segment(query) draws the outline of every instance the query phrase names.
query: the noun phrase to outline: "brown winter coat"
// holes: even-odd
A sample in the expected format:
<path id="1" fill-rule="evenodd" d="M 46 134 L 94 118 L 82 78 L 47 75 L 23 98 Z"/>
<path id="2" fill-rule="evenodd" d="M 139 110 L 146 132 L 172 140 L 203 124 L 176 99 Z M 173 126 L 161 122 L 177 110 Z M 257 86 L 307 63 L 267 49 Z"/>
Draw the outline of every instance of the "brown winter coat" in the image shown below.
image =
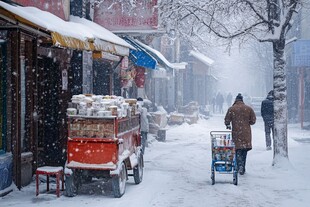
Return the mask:
<path id="1" fill-rule="evenodd" d="M 255 124 L 256 120 L 256 117 L 254 112 L 252 108 L 246 105 L 245 105 L 243 101 L 236 101 L 228 110 L 225 117 L 225 125 L 230 125 L 231 122 L 232 130 L 232 138 L 235 144 L 236 149 L 248 149 L 248 150 L 252 149 L 252 144 L 251 125 Z"/>

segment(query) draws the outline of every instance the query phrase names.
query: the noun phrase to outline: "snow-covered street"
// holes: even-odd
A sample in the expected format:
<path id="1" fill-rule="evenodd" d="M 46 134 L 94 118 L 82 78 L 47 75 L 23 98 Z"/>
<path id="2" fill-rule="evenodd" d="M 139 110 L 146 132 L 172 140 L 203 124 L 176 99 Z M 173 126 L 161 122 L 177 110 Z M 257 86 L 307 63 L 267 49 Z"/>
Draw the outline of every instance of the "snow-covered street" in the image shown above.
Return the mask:
<path id="1" fill-rule="evenodd" d="M 16 190 L 0 199 L 1 206 L 21 206 L 25 207 L 34 206 L 47 206 L 68 207 L 85 206 L 134 207 L 138 206 L 145 207 L 189 207 L 214 206 L 275 207 L 292 206 L 305 207 L 310 205 L 310 179 L 309 175 L 310 169 L 310 142 L 297 142 L 293 139 L 304 138 L 310 138 L 310 131 L 301 130 L 299 125 L 289 125 L 288 133 L 289 141 L 289 152 L 290 164 L 283 168 L 271 167 L 273 152 L 265 150 L 265 144 L 263 122 L 261 117 L 257 117 L 257 123 L 252 127 L 253 141 L 253 150 L 248 153 L 246 174 L 239 177 L 239 182 L 237 186 L 232 184 L 232 174 L 225 175 L 216 173 L 216 184 L 211 186 L 210 171 L 211 161 L 210 130 L 226 130 L 223 121 L 224 115 L 215 115 L 208 120 L 200 119 L 198 123 L 192 125 L 184 124 L 180 126 L 170 126 L 167 132 L 166 142 L 161 142 L 151 139 L 145 153 L 145 160 L 144 177 L 141 184 L 135 185 L 131 176 L 128 181 L 125 195 L 120 198 L 114 198 L 108 183 L 102 184 L 98 181 L 94 181 L 90 186 L 85 186 L 77 196 L 72 198 L 63 196 L 57 199 L 55 192 L 45 193 L 45 182 L 40 185 L 41 192 L 39 196 L 35 197 L 35 181 L 20 191 Z"/>

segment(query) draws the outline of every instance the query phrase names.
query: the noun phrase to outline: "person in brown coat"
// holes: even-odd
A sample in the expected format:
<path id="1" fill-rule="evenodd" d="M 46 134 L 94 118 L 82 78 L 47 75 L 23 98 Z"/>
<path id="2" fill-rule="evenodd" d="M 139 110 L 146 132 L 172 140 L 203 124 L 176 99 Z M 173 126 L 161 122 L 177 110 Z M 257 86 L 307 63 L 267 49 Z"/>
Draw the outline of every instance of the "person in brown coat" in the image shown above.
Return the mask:
<path id="1" fill-rule="evenodd" d="M 253 109 L 249 106 L 246 105 L 243 101 L 243 96 L 239 93 L 236 98 L 234 103 L 228 110 L 225 117 L 224 121 L 227 129 L 232 129 L 232 139 L 235 144 L 237 163 L 237 169 L 242 176 L 245 172 L 245 166 L 246 162 L 247 152 L 252 149 L 252 142 L 251 125 L 254 125 L 256 121 L 256 116 Z"/>

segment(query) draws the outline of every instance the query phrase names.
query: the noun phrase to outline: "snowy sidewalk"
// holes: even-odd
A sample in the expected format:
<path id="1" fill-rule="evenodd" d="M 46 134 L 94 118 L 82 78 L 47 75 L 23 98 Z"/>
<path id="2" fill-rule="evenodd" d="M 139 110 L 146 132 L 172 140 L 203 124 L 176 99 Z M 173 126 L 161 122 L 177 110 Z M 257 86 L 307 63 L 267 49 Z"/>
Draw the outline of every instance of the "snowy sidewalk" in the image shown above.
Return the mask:
<path id="1" fill-rule="evenodd" d="M 63 196 L 58 198 L 53 194 L 41 194 L 36 198 L 35 193 L 35 181 L 20 191 L 15 190 L 0 199 L 1 206 L 20 206 L 24 207 L 37 206 L 49 206 L 68 207 L 85 206 L 100 207 L 104 206 L 115 207 L 200 207 L 211 206 L 222 207 L 231 206 L 254 207 L 308 207 L 310 202 L 310 180 L 309 176 L 310 168 L 310 143 L 295 142 L 295 138 L 310 137 L 310 131 L 300 129 L 299 125 L 289 125 L 288 129 L 289 153 L 290 164 L 282 168 L 271 167 L 273 152 L 265 150 L 265 143 L 263 123 L 260 117 L 252 128 L 253 138 L 253 149 L 248 153 L 247 170 L 245 176 L 239 176 L 239 186 L 232 185 L 232 175 L 216 175 L 216 185 L 211 185 L 210 173 L 211 161 L 210 130 L 226 130 L 223 121 L 225 115 L 218 115 L 206 120 L 201 119 L 197 124 L 190 125 L 172 126 L 167 129 L 166 142 L 151 141 L 146 149 L 144 175 L 142 183 L 135 185 L 131 176 L 128 181 L 125 195 L 118 199 L 114 198 L 109 190 L 108 185 L 101 182 L 95 182 L 76 197 L 70 198 Z"/>

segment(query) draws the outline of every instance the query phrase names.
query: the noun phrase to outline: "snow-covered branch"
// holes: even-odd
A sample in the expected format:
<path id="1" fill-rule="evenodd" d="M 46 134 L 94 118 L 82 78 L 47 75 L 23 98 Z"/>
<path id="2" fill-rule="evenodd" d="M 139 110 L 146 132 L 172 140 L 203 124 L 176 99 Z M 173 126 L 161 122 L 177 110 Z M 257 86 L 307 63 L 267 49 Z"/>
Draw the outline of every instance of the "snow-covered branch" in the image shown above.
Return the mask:
<path id="1" fill-rule="evenodd" d="M 294 37 L 288 40 L 286 40 L 286 45 L 287 45 L 293 42 L 297 41 L 297 37 Z"/>

